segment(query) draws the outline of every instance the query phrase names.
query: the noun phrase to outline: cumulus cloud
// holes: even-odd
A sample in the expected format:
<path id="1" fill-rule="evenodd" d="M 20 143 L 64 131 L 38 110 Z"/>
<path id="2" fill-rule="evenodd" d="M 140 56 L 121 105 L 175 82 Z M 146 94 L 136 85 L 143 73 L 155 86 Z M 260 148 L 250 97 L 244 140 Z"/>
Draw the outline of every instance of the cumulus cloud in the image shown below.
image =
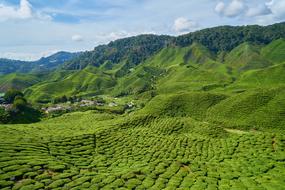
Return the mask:
<path id="1" fill-rule="evenodd" d="M 80 35 L 77 34 L 72 36 L 72 41 L 79 42 L 83 41 L 83 37 Z"/>
<path id="2" fill-rule="evenodd" d="M 218 13 L 224 16 L 231 17 L 235 17 L 243 13 L 246 8 L 246 6 L 243 0 L 232 0 L 229 4 L 225 4 L 225 3 L 221 1 L 216 5 L 215 10 Z"/>
<path id="3" fill-rule="evenodd" d="M 183 17 L 179 17 L 181 18 L 177 18 L 174 22 L 174 24 L 173 28 L 176 33 L 186 33 L 194 30 L 198 28 L 198 26 L 199 26 L 197 22 L 191 20 Z"/>
<path id="4" fill-rule="evenodd" d="M 251 7 L 247 10 L 246 15 L 246 16 L 251 17 L 266 15 L 270 14 L 272 13 L 271 8 L 270 10 L 268 6 L 265 5 L 267 4 L 261 4 L 255 7 Z"/>
<path id="5" fill-rule="evenodd" d="M 222 14 L 224 12 L 225 8 L 225 3 L 223 2 L 218 2 L 218 3 L 215 8 L 215 11 L 220 14 Z"/>
<path id="6" fill-rule="evenodd" d="M 255 18 L 258 23 L 268 23 L 276 21 L 281 21 L 285 19 L 285 0 L 272 0 L 268 2 L 265 1 L 261 2 L 252 2 L 244 0 L 232 0 L 228 3 L 227 4 L 225 0 L 217 3 L 216 8 L 215 6 L 215 11 L 222 16 L 229 17 L 238 17 L 251 18 Z"/>
<path id="7" fill-rule="evenodd" d="M 35 18 L 38 19 L 50 19 L 50 16 L 39 12 L 33 12 L 32 7 L 28 0 L 21 0 L 19 6 L 17 7 L 10 6 L 2 4 L 0 4 L 0 21 L 13 20 L 23 20 Z"/>
<path id="8" fill-rule="evenodd" d="M 285 19 L 285 0 L 271 0 L 270 2 L 266 3 L 266 4 L 270 10 L 271 10 L 273 15 L 276 19 L 281 19 L 279 20 Z"/>

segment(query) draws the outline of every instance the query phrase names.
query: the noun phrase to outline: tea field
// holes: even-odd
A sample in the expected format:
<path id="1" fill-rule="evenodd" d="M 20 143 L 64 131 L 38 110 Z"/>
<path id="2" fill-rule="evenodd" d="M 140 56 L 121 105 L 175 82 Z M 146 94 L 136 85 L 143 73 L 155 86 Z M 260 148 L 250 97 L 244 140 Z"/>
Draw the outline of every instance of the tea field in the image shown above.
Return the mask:
<path id="1" fill-rule="evenodd" d="M 139 114 L 131 116 L 116 116 L 108 114 L 101 114 L 90 111 L 67 114 L 60 117 L 47 120 L 35 124 L 25 125 L 4 125 L 0 127 L 0 188 L 18 190 L 49 189 L 128 189 L 173 190 L 177 189 L 184 190 L 217 190 L 283 190 L 285 186 L 285 133 L 280 130 L 244 130 L 228 129 L 212 123 L 194 120 L 189 117 L 157 117 L 145 114 Z"/>

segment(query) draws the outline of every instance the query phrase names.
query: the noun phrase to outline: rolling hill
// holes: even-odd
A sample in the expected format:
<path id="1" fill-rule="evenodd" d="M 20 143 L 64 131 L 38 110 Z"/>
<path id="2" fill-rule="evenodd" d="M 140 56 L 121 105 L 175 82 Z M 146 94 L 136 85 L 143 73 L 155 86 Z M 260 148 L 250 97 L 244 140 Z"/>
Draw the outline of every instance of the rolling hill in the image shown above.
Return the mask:
<path id="1" fill-rule="evenodd" d="M 54 118 L 45 118 L 38 123 L 13 125 L 0 125 L 0 189 L 74 189 L 96 189 L 185 190 L 218 190 L 238 189 L 283 190 L 285 186 L 285 135 L 284 131 L 285 121 L 285 76 L 284 37 L 285 31 L 284 22 L 266 27 L 254 26 L 231 27 L 227 26 L 203 30 L 177 37 L 146 35 L 118 40 L 109 44 L 97 47 L 92 51 L 84 53 L 78 57 L 65 63 L 62 67 L 43 76 L 11 74 L 0 79 L 6 83 L 19 77 L 26 82 L 18 86 L 27 86 L 25 96 L 30 102 L 46 106 L 55 98 L 61 96 L 80 96 L 87 99 L 98 95 L 116 102 L 126 100 L 133 102 L 134 109 L 125 112 L 115 113 L 97 109 L 81 112 L 68 113 Z M 114 107 L 106 105 L 110 110 Z"/>
<path id="2" fill-rule="evenodd" d="M 82 96 L 89 95 L 107 94 L 115 96 L 137 95 L 148 91 L 160 94 L 170 93 L 174 91 L 208 91 L 218 89 L 223 89 L 229 85 L 228 89 L 233 89 L 246 84 L 242 84 L 246 80 L 250 80 L 251 73 L 267 72 L 272 72 L 273 77 L 281 77 L 281 81 L 277 83 L 282 83 L 282 76 L 278 76 L 278 73 L 282 74 L 284 69 L 279 62 L 274 62 L 269 58 L 264 57 L 263 50 L 269 48 L 276 42 L 280 43 L 281 40 L 277 40 L 268 45 L 255 45 L 248 42 L 242 44 L 227 53 L 224 53 L 224 58 L 221 62 L 219 55 L 212 52 L 204 46 L 198 43 L 194 43 L 186 47 L 173 46 L 165 47 L 136 66 L 130 66 L 127 61 L 123 61 L 114 65 L 111 61 L 105 63 L 99 66 L 90 65 L 81 70 L 72 70 L 70 75 L 66 75 L 61 79 L 55 81 L 52 77 L 48 80 L 30 87 L 26 92 L 27 97 L 36 102 L 42 99 L 46 101 L 56 97 L 65 95 L 69 96 L 76 95 Z M 252 83 L 254 87 L 258 81 L 260 86 L 267 85 L 264 80 L 254 81 L 247 81 L 248 84 Z M 279 50 L 277 47 L 272 53 Z"/>

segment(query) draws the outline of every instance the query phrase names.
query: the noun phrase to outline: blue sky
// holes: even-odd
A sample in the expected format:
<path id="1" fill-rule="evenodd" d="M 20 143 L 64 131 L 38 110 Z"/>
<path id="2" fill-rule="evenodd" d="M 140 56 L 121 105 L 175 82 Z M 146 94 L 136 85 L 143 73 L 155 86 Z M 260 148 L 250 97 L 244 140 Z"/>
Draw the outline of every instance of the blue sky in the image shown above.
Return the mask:
<path id="1" fill-rule="evenodd" d="M 0 0 L 0 57 L 27 60 L 35 60 L 42 56 L 46 56 L 59 50 L 70 51 L 77 51 L 90 50 L 99 44 L 103 44 L 113 40 L 144 33 L 177 35 L 209 27 L 221 25 L 242 25 L 255 24 L 266 25 L 284 21 L 285 19 L 285 0 L 66 0 Z"/>

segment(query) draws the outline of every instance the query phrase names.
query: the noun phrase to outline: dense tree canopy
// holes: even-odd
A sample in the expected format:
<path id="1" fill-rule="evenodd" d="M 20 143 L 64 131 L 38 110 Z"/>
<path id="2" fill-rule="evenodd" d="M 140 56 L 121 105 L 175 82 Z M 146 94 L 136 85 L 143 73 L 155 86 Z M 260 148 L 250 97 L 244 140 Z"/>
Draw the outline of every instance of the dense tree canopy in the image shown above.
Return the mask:
<path id="1" fill-rule="evenodd" d="M 139 64 L 139 63 L 157 52 L 167 45 L 173 38 L 169 36 L 145 35 L 139 35 L 141 36 L 132 37 L 118 40 L 111 42 L 107 45 L 101 45 L 96 47 L 93 51 L 89 51 L 76 58 L 65 64 L 64 68 L 74 70 L 82 69 L 89 64 L 95 66 L 99 66 L 106 62 L 106 61 L 110 61 L 112 64 L 116 64 L 122 61 L 125 61 L 130 64 L 135 65 Z"/>
<path id="2" fill-rule="evenodd" d="M 229 51 L 236 47 L 244 42 L 249 42 L 257 44 L 267 44 L 274 40 L 281 38 L 285 38 L 285 23 L 281 23 L 268 26 L 259 26 L 255 25 L 251 26 L 224 26 L 206 29 L 199 31 L 176 37 L 151 35 L 142 35 L 118 40 L 111 42 L 107 45 L 101 45 L 97 47 L 92 51 L 87 51 L 80 56 L 68 62 L 64 66 L 65 69 L 74 70 L 80 70 L 84 68 L 88 65 L 91 65 L 99 67 L 105 63 L 110 67 L 115 64 L 125 61 L 126 62 L 125 66 L 128 70 L 153 55 L 160 50 L 169 45 L 180 46 L 188 46 L 195 42 L 197 42 L 203 45 L 213 52 L 216 53 L 224 51 Z"/>
<path id="3" fill-rule="evenodd" d="M 267 44 L 274 40 L 285 37 L 285 23 L 279 23 L 281 24 L 276 24 L 264 27 L 255 25 L 251 26 L 235 26 L 237 27 L 229 26 L 223 26 L 212 28 L 202 30 L 177 37 L 175 40 L 176 45 L 183 46 L 188 46 L 194 42 L 198 42 L 202 44 L 212 51 L 214 52 L 225 51 L 229 51 L 236 47 L 244 42 L 249 42 L 257 44 Z"/>

